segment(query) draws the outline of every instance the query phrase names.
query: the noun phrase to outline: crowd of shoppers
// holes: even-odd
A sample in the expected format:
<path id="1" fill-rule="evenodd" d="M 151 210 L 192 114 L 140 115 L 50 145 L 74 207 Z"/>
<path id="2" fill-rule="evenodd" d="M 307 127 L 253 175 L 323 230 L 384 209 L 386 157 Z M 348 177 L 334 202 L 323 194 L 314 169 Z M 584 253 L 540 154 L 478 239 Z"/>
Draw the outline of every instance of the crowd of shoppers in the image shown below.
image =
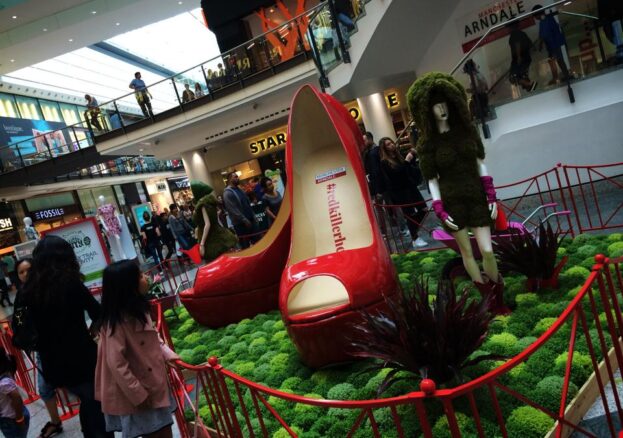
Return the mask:
<path id="1" fill-rule="evenodd" d="M 390 223 L 394 220 L 402 230 L 403 237 L 411 237 L 413 249 L 428 246 L 428 242 L 419 235 L 419 229 L 428 211 L 426 203 L 418 188 L 422 182 L 422 178 L 417 161 L 417 152 L 411 147 L 404 156 L 391 138 L 385 137 L 380 140 L 378 146 L 374 142 L 374 135 L 370 132 L 366 132 L 363 136 L 365 147 L 361 154 L 371 196 L 378 205 L 399 205 L 401 208 L 389 208 L 381 210 Z M 386 233 L 385 216 L 379 219 L 382 231 Z"/>

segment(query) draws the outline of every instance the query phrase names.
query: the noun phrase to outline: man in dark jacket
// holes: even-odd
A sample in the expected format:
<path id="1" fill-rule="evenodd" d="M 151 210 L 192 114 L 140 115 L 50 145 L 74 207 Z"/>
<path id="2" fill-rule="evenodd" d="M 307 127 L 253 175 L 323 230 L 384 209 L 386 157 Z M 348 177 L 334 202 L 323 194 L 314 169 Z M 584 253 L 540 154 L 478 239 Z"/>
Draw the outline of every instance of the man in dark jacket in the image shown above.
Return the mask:
<path id="1" fill-rule="evenodd" d="M 227 177 L 227 186 L 223 193 L 224 206 L 232 222 L 235 231 L 238 237 L 252 235 L 257 232 L 257 226 L 255 216 L 248 198 L 244 192 L 239 187 L 240 182 L 237 172 L 230 172 Z M 240 238 L 240 244 L 242 248 L 246 248 L 257 240 L 257 236 Z"/>
<path id="2" fill-rule="evenodd" d="M 378 200 L 382 199 L 382 196 L 385 190 L 381 174 L 380 159 L 380 153 L 378 145 L 374 144 L 373 134 L 367 131 L 364 135 L 364 139 L 366 147 L 363 152 L 363 162 L 368 182 L 369 189 L 372 196 Z"/>

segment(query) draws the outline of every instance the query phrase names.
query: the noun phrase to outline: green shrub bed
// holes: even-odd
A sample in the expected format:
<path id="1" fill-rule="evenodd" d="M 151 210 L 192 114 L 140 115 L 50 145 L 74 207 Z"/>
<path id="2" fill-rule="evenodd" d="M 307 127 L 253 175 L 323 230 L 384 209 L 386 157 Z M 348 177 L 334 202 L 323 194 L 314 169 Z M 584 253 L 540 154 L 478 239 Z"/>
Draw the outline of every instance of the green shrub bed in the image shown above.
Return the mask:
<path id="1" fill-rule="evenodd" d="M 224 367 L 246 378 L 275 389 L 312 398 L 340 400 L 360 400 L 376 398 L 377 387 L 389 370 L 366 372 L 371 362 L 362 361 L 318 370 L 310 369 L 301 363 L 277 310 L 218 329 L 210 330 L 198 325 L 184 308 L 164 312 L 175 348 L 184 362 L 196 365 L 205 362 L 209 356 L 217 356 Z M 505 301 L 513 310 L 513 314 L 497 317 L 492 323 L 486 340 L 474 355 L 494 354 L 511 358 L 529 346 L 554 323 L 587 278 L 594 254 L 601 253 L 611 256 L 620 256 L 623 246 L 623 234 L 616 233 L 607 235 L 579 235 L 574 240 L 565 237 L 558 252 L 559 257 L 569 255 L 569 261 L 560 277 L 560 289 L 529 293 L 526 289 L 524 276 L 506 275 Z M 524 362 L 501 378 L 502 383 L 557 413 L 563 382 L 571 325 L 570 318 L 561 330 Z M 292 403 L 270 396 L 269 402 L 302 437 L 345 437 L 359 412 L 345 409 L 325 409 Z M 499 391 L 497 395 L 511 437 L 540 437 L 555 424 L 548 416 Z M 425 275 L 433 283 L 437 280 L 443 265 L 457 254 L 449 250 L 431 252 L 415 252 L 392 256 L 403 287 L 410 287 L 416 275 Z M 592 365 L 586 340 L 579 326 L 573 357 L 573 365 L 568 400 L 572 399 L 591 373 Z M 488 391 L 478 390 L 475 394 L 482 418 L 482 424 L 487 436 L 500 436 Z M 450 436 L 445 416 L 439 401 L 425 400 L 434 437 Z M 468 400 L 459 397 L 454 403 L 459 426 L 464 436 L 477 436 Z M 412 406 L 399 406 L 398 413 L 406 436 L 421 436 L 416 412 Z M 499 366 L 503 361 L 488 360 L 468 368 L 452 386 L 475 378 Z M 393 416 L 389 408 L 374 410 L 375 419 L 384 437 L 395 437 Z M 390 388 L 382 397 L 403 395 L 419 389 L 419 379 L 404 379 Z M 273 437 L 289 436 L 264 408 L 264 424 Z M 594 346 L 598 346 L 598 335 L 591 317 L 590 304 L 586 298 L 583 306 L 589 321 Z M 370 422 L 366 421 L 355 437 L 371 437 Z M 210 423 L 209 408 L 204 401 L 199 412 L 206 424 Z M 466 293 L 477 294 L 468 280 L 457 284 L 458 290 L 468 288 Z M 253 403 L 248 391 L 243 394 L 247 408 L 252 409 Z M 250 423 L 256 434 L 262 431 L 256 418 Z M 244 437 L 250 435 L 244 419 L 240 417 Z M 596 296 L 599 313 L 604 310 Z M 605 323 L 606 315 L 602 313 L 599 320 Z"/>

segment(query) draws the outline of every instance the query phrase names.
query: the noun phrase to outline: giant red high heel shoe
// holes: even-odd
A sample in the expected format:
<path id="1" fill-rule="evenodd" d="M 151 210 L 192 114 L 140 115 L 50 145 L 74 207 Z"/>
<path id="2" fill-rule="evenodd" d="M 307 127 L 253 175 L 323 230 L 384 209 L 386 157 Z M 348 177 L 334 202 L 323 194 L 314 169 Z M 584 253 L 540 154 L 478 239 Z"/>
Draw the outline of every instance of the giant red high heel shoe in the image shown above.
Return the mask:
<path id="1" fill-rule="evenodd" d="M 277 217 L 265 236 L 251 247 L 242 251 L 224 254 L 212 262 L 198 269 L 193 287 L 180 293 L 181 302 L 196 321 L 203 325 L 214 328 L 224 326 L 277 308 L 280 277 L 287 259 L 290 240 L 290 195 L 286 192 Z"/>
<path id="2" fill-rule="evenodd" d="M 352 359 L 348 354 L 349 327 L 362 320 L 359 311 L 364 309 L 371 312 L 386 307 L 384 296 L 393 294 L 397 288 L 395 272 L 375 221 L 359 152 L 362 137 L 347 121 L 350 116 L 342 105 L 320 93 L 310 86 L 304 86 L 297 92 L 291 105 L 286 152 L 288 187 L 292 203 L 290 255 L 281 280 L 279 306 L 290 336 L 296 345 L 302 359 L 309 366 L 316 367 Z"/>

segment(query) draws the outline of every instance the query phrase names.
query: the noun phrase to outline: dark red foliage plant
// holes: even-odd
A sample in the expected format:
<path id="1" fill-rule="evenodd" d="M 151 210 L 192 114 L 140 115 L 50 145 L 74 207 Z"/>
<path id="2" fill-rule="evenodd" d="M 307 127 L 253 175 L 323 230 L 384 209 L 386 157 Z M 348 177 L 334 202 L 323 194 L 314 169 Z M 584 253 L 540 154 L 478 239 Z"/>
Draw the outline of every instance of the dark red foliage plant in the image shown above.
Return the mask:
<path id="1" fill-rule="evenodd" d="M 499 269 L 504 273 L 514 272 L 524 275 L 530 279 L 548 279 L 552 277 L 557 269 L 556 263 L 557 251 L 561 243 L 562 239 L 559 231 L 554 232 L 549 223 L 545 226 L 542 222 L 538 228 L 538 232 L 536 236 L 530 233 L 513 232 L 509 238 L 494 241 L 494 250 L 499 262 Z"/>
<path id="2" fill-rule="evenodd" d="M 407 292 L 402 291 L 387 299 L 389 312 L 372 313 L 361 312 L 364 322 L 355 326 L 350 341 L 351 355 L 355 357 L 378 359 L 376 363 L 366 370 L 387 368 L 391 369 L 377 389 L 377 395 L 381 394 L 397 381 L 408 379 L 426 378 L 434 380 L 438 386 L 454 379 L 461 380 L 461 369 L 487 359 L 499 359 L 499 356 L 482 355 L 470 360 L 471 355 L 478 349 L 485 340 L 490 323 L 495 316 L 489 312 L 490 305 L 489 298 L 469 296 L 465 289 L 459 297 L 450 282 L 439 280 L 435 295 L 431 295 L 428 282 L 421 278 L 415 281 L 413 289 Z"/>

